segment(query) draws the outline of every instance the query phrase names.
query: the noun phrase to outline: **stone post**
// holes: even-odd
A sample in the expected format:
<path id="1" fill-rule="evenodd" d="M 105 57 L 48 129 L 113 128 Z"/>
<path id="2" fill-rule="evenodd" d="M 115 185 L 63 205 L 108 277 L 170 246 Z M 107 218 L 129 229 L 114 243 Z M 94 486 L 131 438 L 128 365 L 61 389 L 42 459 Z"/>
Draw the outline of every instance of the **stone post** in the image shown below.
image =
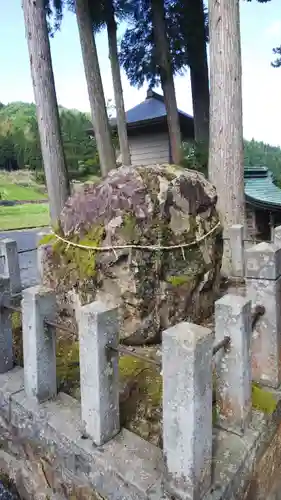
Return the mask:
<path id="1" fill-rule="evenodd" d="M 44 270 L 44 263 L 47 249 L 52 245 L 49 244 L 45 244 L 41 245 L 39 244 L 41 239 L 45 236 L 49 235 L 51 233 L 42 231 L 37 234 L 37 263 L 38 277 L 39 283 L 43 284 Z"/>
<path id="2" fill-rule="evenodd" d="M 12 330 L 11 311 L 2 306 L 9 305 L 10 301 L 10 284 L 9 279 L 5 276 L 0 276 L 0 373 L 5 373 L 13 368 L 13 353 Z"/>
<path id="3" fill-rule="evenodd" d="M 20 293 L 22 290 L 19 261 L 17 245 L 16 241 L 7 238 L 0 240 L 0 254 L 4 259 L 3 274 L 10 279 L 10 290 L 12 295 L 15 294 Z"/>
<path id="4" fill-rule="evenodd" d="M 221 349 L 216 356 L 216 400 L 217 404 L 219 425 L 228 430 L 234 430 L 243 433 L 250 422 L 252 406 L 251 401 L 251 354 L 250 347 L 252 330 L 251 325 L 252 314 L 251 313 L 251 301 L 241 296 L 227 294 L 215 303 L 215 337 L 216 343 L 222 341 L 225 336 L 229 336 L 231 340 L 230 347 L 226 349 Z"/>
<path id="5" fill-rule="evenodd" d="M 119 335 L 118 308 L 109 308 L 101 302 L 94 302 L 80 308 L 77 317 L 79 328 L 79 336 L 81 403 L 82 420 L 86 434 L 92 439 L 96 445 L 101 445 L 108 441 L 118 433 L 120 429 L 119 406 L 118 357 L 118 353 L 108 349 L 107 345 L 118 347 Z"/>
<path id="6" fill-rule="evenodd" d="M 237 225 L 232 225 L 229 229 L 230 246 L 231 256 L 231 261 L 233 277 L 244 278 L 244 226 L 240 224 L 235 224 Z"/>
<path id="7" fill-rule="evenodd" d="M 274 228 L 274 236 L 273 240 L 276 245 L 280 247 L 281 247 L 281 226 L 278 226 Z"/>
<path id="8" fill-rule="evenodd" d="M 281 292 L 281 248 L 273 244 L 263 242 L 249 249 L 245 252 L 246 262 L 246 276 L 247 294 L 254 304 L 260 304 L 265 307 L 265 313 L 258 321 L 253 332 L 252 343 L 252 372 L 253 380 L 275 388 L 279 386 L 281 382 L 280 358 L 281 354 L 281 304 L 280 300 Z"/>
<path id="9" fill-rule="evenodd" d="M 25 391 L 27 396 L 36 398 L 40 402 L 55 397 L 57 393 L 56 374 L 56 355 L 55 332 L 54 328 L 46 325 L 45 319 L 54 320 L 56 313 L 56 298 L 54 292 L 39 286 L 23 289 L 22 310 L 23 338 L 24 370 L 24 377 Z"/>
<path id="10" fill-rule="evenodd" d="M 164 331 L 162 337 L 163 407 L 163 447 L 165 463 L 165 474 L 164 485 L 167 492 L 177 498 L 201 499 L 210 487 L 211 481 L 212 437 L 212 358 L 213 334 L 209 329 L 193 324 L 183 322 Z"/>

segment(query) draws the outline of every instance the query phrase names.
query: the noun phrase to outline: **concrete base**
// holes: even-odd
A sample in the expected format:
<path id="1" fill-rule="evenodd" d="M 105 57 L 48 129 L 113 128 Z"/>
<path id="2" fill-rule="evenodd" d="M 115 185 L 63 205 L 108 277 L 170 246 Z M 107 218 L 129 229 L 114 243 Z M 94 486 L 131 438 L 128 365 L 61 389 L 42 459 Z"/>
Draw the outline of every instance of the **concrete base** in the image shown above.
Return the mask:
<path id="1" fill-rule="evenodd" d="M 97 447 L 88 439 L 82 439 L 81 418 L 81 408 L 79 402 L 61 392 L 57 399 L 39 404 L 32 400 L 26 398 L 23 388 L 23 369 L 16 368 L 7 373 L 0 375 L 0 442 L 1 448 L 8 447 L 9 453 L 13 449 L 19 456 L 24 445 L 31 447 L 38 458 L 47 456 L 52 469 L 76 482 L 85 482 L 103 497 L 110 500 L 160 500 L 168 497 L 163 494 L 163 473 L 164 467 L 161 450 L 124 429 L 115 438 L 105 445 Z M 253 421 L 243 438 L 225 431 L 215 430 L 213 437 L 214 460 L 213 485 L 203 500 L 224 500 L 249 499 L 263 500 L 267 497 L 274 483 L 277 472 L 274 468 L 275 463 L 281 464 L 281 404 L 278 404 L 275 414 L 268 419 L 256 411 L 253 415 Z M 254 496 L 250 496 L 254 489 Z"/>

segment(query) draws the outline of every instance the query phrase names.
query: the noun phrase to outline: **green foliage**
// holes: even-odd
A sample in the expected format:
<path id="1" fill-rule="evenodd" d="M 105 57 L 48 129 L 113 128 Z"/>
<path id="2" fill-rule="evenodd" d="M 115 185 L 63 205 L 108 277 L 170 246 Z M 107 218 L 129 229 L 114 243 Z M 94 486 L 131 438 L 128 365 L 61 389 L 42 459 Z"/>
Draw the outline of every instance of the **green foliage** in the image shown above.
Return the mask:
<path id="1" fill-rule="evenodd" d="M 36 108 L 34 104 L 28 104 L 20 102 L 16 102 L 0 107 L 0 169 L 13 170 L 27 168 L 35 171 L 38 182 L 44 182 L 44 177 L 39 134 L 36 115 Z M 74 110 L 70 110 L 60 107 L 60 116 L 63 142 L 67 163 L 68 169 L 76 174 L 71 177 L 75 177 L 84 177 L 89 174 L 99 175 L 99 163 L 95 141 L 89 137 L 86 131 L 92 127 L 88 116 L 84 113 Z"/>
<path id="2" fill-rule="evenodd" d="M 75 284 L 77 280 L 86 281 L 89 279 L 93 279 L 96 275 L 96 253 L 95 248 L 100 246 L 102 240 L 104 235 L 104 226 L 96 226 L 89 229 L 81 240 L 77 234 L 72 234 L 67 240 L 73 243 L 73 245 L 66 243 L 52 235 L 42 238 L 38 245 L 51 243 L 53 254 L 55 259 L 57 258 L 60 263 L 57 271 L 61 280 L 65 282 Z M 81 248 L 74 244 L 84 245 L 91 248 L 87 249 Z M 62 231 L 58 228 L 53 231 L 60 235 Z"/>
<path id="3" fill-rule="evenodd" d="M 244 141 L 244 154 L 245 166 L 255 166 L 259 165 L 266 166 L 273 174 L 278 184 L 281 182 L 281 148 L 279 147 L 271 146 L 260 141 L 256 141 L 252 139 L 251 141 Z"/>
<path id="4" fill-rule="evenodd" d="M 281 67 L 281 44 L 280 46 L 273 49 L 273 53 L 278 56 L 272 64 L 272 66 L 276 68 Z"/>
<path id="5" fill-rule="evenodd" d="M 272 172 L 277 184 L 281 186 L 281 147 L 271 146 L 260 141 L 256 141 L 253 139 L 250 141 L 244 140 L 244 162 L 245 166 L 256 166 L 260 165 L 265 166 Z M 193 141 L 190 141 L 183 144 L 184 156 L 182 163 L 182 165 L 186 168 L 197 170 L 207 176 L 208 170 L 208 151 L 206 145 L 197 143 Z"/>
<path id="6" fill-rule="evenodd" d="M 43 236 L 40 240 L 37 245 L 38 247 L 44 245 L 48 245 L 48 244 L 56 242 L 56 236 L 52 233 L 51 233 Z"/>
<path id="7" fill-rule="evenodd" d="M 44 171 L 38 170 L 39 171 L 35 171 L 33 175 L 34 179 L 35 182 L 39 184 L 43 184 L 43 186 L 46 182 L 45 175 Z"/>
<path id="8" fill-rule="evenodd" d="M 141 0 L 137 2 L 133 0 L 127 0 L 131 5 L 129 22 L 129 26 L 125 32 L 121 42 L 120 58 L 120 62 L 123 67 L 130 82 L 134 86 L 141 87 L 146 81 L 151 88 L 160 82 L 159 66 L 157 64 L 153 34 L 151 6 L 150 0 Z M 166 18 L 167 34 L 170 46 L 171 61 L 174 74 L 183 74 L 193 56 L 192 43 L 192 39 L 195 33 L 194 25 L 191 21 L 191 16 L 185 4 L 182 0 L 165 0 Z M 208 38 L 207 13 L 205 17 L 206 41 Z"/>
<path id="9" fill-rule="evenodd" d="M 182 166 L 186 168 L 197 170 L 207 176 L 208 170 L 208 149 L 206 145 L 201 143 L 197 143 L 194 141 L 190 141 L 183 144 L 183 150 L 184 154 L 183 155 Z"/>

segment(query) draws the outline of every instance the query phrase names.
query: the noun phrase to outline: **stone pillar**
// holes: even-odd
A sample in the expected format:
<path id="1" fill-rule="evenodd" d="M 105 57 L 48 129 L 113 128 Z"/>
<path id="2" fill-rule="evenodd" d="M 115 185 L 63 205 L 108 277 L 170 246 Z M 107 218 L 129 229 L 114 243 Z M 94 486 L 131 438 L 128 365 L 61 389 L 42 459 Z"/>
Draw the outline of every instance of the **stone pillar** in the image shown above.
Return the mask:
<path id="1" fill-rule="evenodd" d="M 257 323 L 253 332 L 252 343 L 252 372 L 253 380 L 275 388 L 279 386 L 281 382 L 281 316 L 281 304 L 280 300 L 281 292 L 281 248 L 273 244 L 263 242 L 249 249 L 245 252 L 246 262 L 246 274 L 247 294 L 254 304 L 260 304 L 265 307 L 265 313 Z"/>
<path id="2" fill-rule="evenodd" d="M 240 224 L 236 224 L 229 228 L 230 248 L 231 254 L 232 272 L 234 277 L 244 277 L 244 226 Z"/>
<path id="3" fill-rule="evenodd" d="M 228 430 L 234 430 L 243 433 L 250 422 L 252 406 L 251 399 L 251 354 L 250 347 L 252 331 L 251 326 L 251 301 L 244 297 L 227 294 L 215 303 L 215 335 L 216 343 L 222 341 L 225 336 L 229 336 L 231 340 L 230 347 L 226 349 L 221 349 L 216 356 L 216 399 L 218 410 L 219 425 Z"/>
<path id="4" fill-rule="evenodd" d="M 56 298 L 53 292 L 40 286 L 36 286 L 23 290 L 22 311 L 23 337 L 24 371 L 24 381 L 26 394 L 30 397 L 34 397 L 40 402 L 55 397 L 57 393 L 56 374 L 56 353 L 55 332 L 54 328 L 46 325 L 45 319 L 54 320 L 56 313 Z"/>
<path id="5" fill-rule="evenodd" d="M 118 346 L 119 336 L 118 308 L 109 308 L 101 302 L 95 302 L 81 307 L 77 316 L 79 328 L 79 336 L 81 403 L 82 420 L 85 430 L 85 434 L 92 438 L 96 445 L 101 445 L 108 441 L 118 433 L 120 429 L 119 406 L 118 356 L 117 352 L 107 349 L 107 345 Z"/>
<path id="6" fill-rule="evenodd" d="M 41 239 L 45 236 L 49 235 L 51 233 L 42 231 L 37 234 L 37 261 L 38 279 L 39 283 L 43 284 L 44 270 L 44 263 L 46 256 L 47 249 L 52 245 L 49 244 L 45 244 L 41 245 L 39 244 Z"/>
<path id="7" fill-rule="evenodd" d="M 0 373 L 5 373 L 13 368 L 13 353 L 12 330 L 11 312 L 2 305 L 9 305 L 10 301 L 10 284 L 9 279 L 5 276 L 0 276 Z"/>
<path id="8" fill-rule="evenodd" d="M 273 240 L 276 245 L 280 247 L 281 247 L 281 226 L 278 226 L 274 228 L 274 235 Z"/>
<path id="9" fill-rule="evenodd" d="M 17 245 L 16 241 L 8 238 L 0 240 L 0 252 L 2 257 L 4 257 L 4 261 L 3 274 L 10 279 L 10 288 L 11 294 L 16 294 L 21 292 L 22 288 L 19 261 Z"/>
<path id="10" fill-rule="evenodd" d="M 183 322 L 164 331 L 162 337 L 163 404 L 163 448 L 166 468 L 165 473 L 165 490 L 178 498 L 198 499 L 203 497 L 210 487 L 211 481 L 212 437 L 212 358 L 213 334 L 209 329 L 193 324 Z"/>

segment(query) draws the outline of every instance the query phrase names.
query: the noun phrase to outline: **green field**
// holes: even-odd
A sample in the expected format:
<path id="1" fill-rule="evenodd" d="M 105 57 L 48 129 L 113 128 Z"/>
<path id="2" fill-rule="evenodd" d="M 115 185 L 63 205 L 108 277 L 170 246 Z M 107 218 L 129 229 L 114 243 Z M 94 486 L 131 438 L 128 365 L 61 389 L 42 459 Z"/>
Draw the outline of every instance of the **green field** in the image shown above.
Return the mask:
<path id="1" fill-rule="evenodd" d="M 44 191 L 44 187 L 37 184 L 31 172 L 27 171 L 17 171 L 15 172 L 0 172 L 0 199 L 4 200 L 17 201 L 30 201 L 43 200 L 47 197 Z"/>
<path id="2" fill-rule="evenodd" d="M 46 198 L 45 194 L 36 190 L 35 188 L 27 186 L 27 187 L 14 184 L 6 184 L 0 183 L 0 195 L 2 200 L 31 201 L 42 200 Z"/>
<path id="3" fill-rule="evenodd" d="M 16 229 L 32 227 L 38 227 L 46 225 L 46 227 L 49 223 L 49 208 L 47 203 L 45 204 L 31 204 L 19 205 L 8 207 L 0 206 L 0 230 Z"/>
<path id="4" fill-rule="evenodd" d="M 37 227 L 49 224 L 49 214 L 48 210 L 47 197 L 44 186 L 37 183 L 33 173 L 27 170 L 21 170 L 13 172 L 8 172 L 0 171 L 0 199 L 12 201 L 33 201 L 46 199 L 46 204 L 25 204 L 8 207 L 0 206 L 0 230 L 18 229 L 22 229 L 30 227 Z M 100 180 L 97 176 L 92 176 L 87 179 L 87 183 L 95 183 Z M 73 185 L 74 190 L 79 189 L 83 183 Z"/>

